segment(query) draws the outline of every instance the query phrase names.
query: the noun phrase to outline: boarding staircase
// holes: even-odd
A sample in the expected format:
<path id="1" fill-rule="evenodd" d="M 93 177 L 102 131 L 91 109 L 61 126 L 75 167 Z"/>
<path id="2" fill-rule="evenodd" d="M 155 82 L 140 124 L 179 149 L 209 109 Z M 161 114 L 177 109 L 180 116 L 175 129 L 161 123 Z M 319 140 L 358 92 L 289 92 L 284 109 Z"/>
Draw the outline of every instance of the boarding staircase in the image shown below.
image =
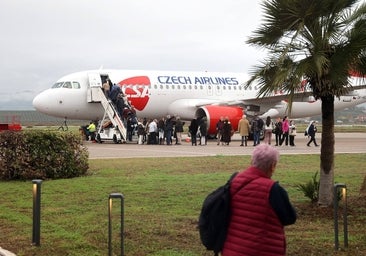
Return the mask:
<path id="1" fill-rule="evenodd" d="M 127 131 L 125 125 L 125 124 L 122 119 L 113 103 L 106 97 L 101 87 L 97 86 L 95 87 L 90 87 L 89 92 L 88 98 L 88 102 L 91 102 L 96 103 L 100 102 L 104 109 L 105 110 L 103 118 L 100 123 L 99 127 L 98 128 L 98 134 L 101 134 L 102 130 L 105 129 L 105 124 L 106 124 L 110 122 L 113 126 L 115 130 L 116 128 L 119 132 L 122 140 L 126 141 L 127 135 Z"/>

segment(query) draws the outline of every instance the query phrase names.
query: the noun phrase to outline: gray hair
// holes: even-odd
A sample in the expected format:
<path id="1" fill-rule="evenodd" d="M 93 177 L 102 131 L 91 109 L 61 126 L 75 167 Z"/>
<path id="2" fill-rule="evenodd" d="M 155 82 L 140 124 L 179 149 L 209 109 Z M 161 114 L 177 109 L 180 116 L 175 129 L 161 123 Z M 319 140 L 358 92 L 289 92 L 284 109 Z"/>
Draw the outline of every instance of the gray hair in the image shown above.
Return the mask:
<path id="1" fill-rule="evenodd" d="M 252 165 L 257 168 L 265 172 L 271 170 L 273 163 L 277 163 L 279 159 L 279 152 L 273 147 L 267 144 L 259 144 L 261 145 L 256 146 L 252 154 Z"/>

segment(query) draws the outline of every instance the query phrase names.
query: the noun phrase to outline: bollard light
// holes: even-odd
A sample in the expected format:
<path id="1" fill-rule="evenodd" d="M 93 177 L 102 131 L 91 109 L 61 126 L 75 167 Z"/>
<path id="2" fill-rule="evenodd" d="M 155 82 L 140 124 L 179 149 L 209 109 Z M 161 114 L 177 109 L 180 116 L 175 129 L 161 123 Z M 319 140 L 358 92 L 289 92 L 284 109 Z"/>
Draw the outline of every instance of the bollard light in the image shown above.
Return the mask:
<path id="1" fill-rule="evenodd" d="M 347 188 L 346 184 L 342 183 L 338 183 L 334 185 L 334 220 L 335 240 L 335 250 L 337 251 L 339 248 L 339 239 L 338 235 L 339 231 L 338 226 L 338 211 L 339 207 L 338 200 L 338 191 L 340 191 L 342 196 L 342 200 L 344 205 L 343 208 L 343 221 L 344 241 L 344 247 L 347 248 L 348 246 L 348 232 L 347 211 Z"/>
<path id="2" fill-rule="evenodd" d="M 112 256 L 112 211 L 113 199 L 121 199 L 120 218 L 120 240 L 121 246 L 120 244 L 121 252 L 121 256 L 124 256 L 124 206 L 124 198 L 122 194 L 120 193 L 112 193 L 109 195 L 108 202 L 108 246 L 109 256 Z"/>
<path id="3" fill-rule="evenodd" d="M 343 213 L 343 217 L 344 229 L 343 227 L 344 233 L 344 247 L 347 248 L 348 246 L 348 229 L 347 212 L 347 189 L 346 184 L 342 189 L 342 196 L 344 203 Z"/>
<path id="4" fill-rule="evenodd" d="M 41 200 L 41 186 L 42 180 L 36 179 L 32 180 L 33 186 L 33 219 L 32 240 L 32 244 L 36 246 L 40 246 L 40 218 L 41 212 L 40 208 Z"/>

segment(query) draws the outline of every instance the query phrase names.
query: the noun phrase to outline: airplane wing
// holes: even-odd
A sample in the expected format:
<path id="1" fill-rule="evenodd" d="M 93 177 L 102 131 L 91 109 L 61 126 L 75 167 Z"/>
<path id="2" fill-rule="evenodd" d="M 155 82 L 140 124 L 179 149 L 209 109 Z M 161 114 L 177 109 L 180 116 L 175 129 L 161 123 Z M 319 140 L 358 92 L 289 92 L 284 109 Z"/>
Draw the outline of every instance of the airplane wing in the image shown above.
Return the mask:
<path id="1" fill-rule="evenodd" d="M 240 106 L 261 105 L 263 104 L 267 105 L 274 104 L 278 104 L 283 101 L 288 101 L 288 95 L 286 94 L 278 93 L 264 97 L 248 99 L 242 99 L 217 101 L 212 105 L 217 105 Z M 293 102 L 310 102 L 315 101 L 312 91 L 302 91 L 304 92 L 295 93 L 293 98 Z M 358 93 L 355 91 L 366 89 L 366 84 L 362 85 L 353 86 L 349 88 L 347 93 L 341 96 L 358 96 Z M 197 105 L 199 107 L 207 104 Z"/>
<path id="2" fill-rule="evenodd" d="M 283 116 L 287 114 L 288 108 L 287 101 L 288 103 L 288 95 L 279 93 L 268 96 L 259 98 L 248 98 L 228 100 L 229 99 L 217 100 L 194 100 L 194 102 L 190 102 L 190 106 L 195 109 L 205 109 L 214 107 L 216 114 L 220 111 L 220 107 L 226 107 L 241 108 L 250 115 L 252 114 L 259 113 L 263 116 Z M 316 101 L 311 91 L 302 91 L 294 94 L 291 115 L 301 117 L 310 114 L 309 107 L 316 108 L 314 104 Z M 365 92 L 360 93 L 358 90 L 366 89 L 366 85 L 361 85 L 363 84 L 350 87 L 347 93 L 343 95 L 342 101 L 349 102 L 359 99 L 364 99 L 360 103 L 364 102 Z M 185 101 L 186 105 L 190 101 Z"/>

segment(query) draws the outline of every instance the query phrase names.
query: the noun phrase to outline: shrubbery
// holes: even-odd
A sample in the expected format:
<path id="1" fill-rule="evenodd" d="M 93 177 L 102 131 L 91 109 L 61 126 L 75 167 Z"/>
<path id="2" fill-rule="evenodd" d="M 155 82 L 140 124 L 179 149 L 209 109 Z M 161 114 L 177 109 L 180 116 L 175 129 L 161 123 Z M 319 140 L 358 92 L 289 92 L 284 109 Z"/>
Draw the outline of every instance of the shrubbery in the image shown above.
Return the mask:
<path id="1" fill-rule="evenodd" d="M 312 203 L 316 203 L 318 201 L 319 197 L 319 192 L 320 182 L 318 178 L 317 179 L 318 173 L 319 172 L 315 172 L 315 173 L 310 181 L 309 181 L 305 184 L 298 184 L 297 187 L 298 190 L 303 192 L 305 197 L 309 198 L 310 199 Z M 342 198 L 342 194 L 340 190 L 338 190 L 337 193 L 337 199 L 339 202 Z"/>
<path id="2" fill-rule="evenodd" d="M 80 143 L 80 138 L 74 134 L 70 133 L 45 131 L 38 131 L 23 131 L 19 132 L 9 131 L 4 131 L 0 133 L 0 179 L 5 180 L 49 179 L 70 178 L 85 175 L 88 170 L 88 151 Z"/>
<path id="3" fill-rule="evenodd" d="M 320 184 L 318 179 L 317 178 L 318 172 L 315 172 L 315 173 L 310 181 L 309 181 L 305 184 L 298 184 L 297 186 L 298 190 L 303 192 L 305 197 L 309 198 L 313 203 L 317 202 L 319 197 L 319 188 Z"/>

